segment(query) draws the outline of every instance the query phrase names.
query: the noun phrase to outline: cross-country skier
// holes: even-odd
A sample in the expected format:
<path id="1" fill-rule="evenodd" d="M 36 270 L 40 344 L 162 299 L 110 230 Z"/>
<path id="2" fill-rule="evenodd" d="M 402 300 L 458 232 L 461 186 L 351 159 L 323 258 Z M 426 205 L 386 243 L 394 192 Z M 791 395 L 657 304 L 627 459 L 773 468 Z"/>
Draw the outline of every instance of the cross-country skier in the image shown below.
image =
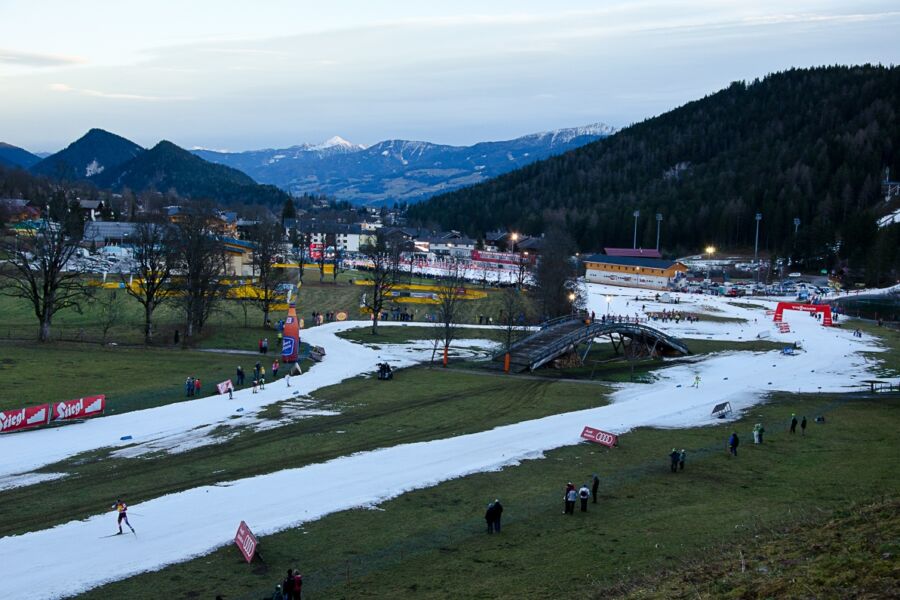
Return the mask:
<path id="1" fill-rule="evenodd" d="M 130 524 L 127 517 L 127 506 L 125 502 L 120 499 L 117 499 L 115 504 L 111 507 L 117 510 L 118 514 L 118 519 L 117 521 L 119 530 L 117 535 L 121 535 L 123 533 L 122 526 L 122 522 L 124 521 L 126 525 L 130 528 L 133 533 L 136 533 L 134 529 Z"/>

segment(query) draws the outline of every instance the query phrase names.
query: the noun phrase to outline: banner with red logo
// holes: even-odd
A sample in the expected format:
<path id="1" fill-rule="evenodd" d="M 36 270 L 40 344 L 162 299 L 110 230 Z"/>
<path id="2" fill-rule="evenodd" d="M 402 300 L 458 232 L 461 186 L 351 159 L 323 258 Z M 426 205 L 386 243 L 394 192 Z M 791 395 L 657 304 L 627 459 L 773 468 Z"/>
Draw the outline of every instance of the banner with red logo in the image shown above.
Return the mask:
<path id="1" fill-rule="evenodd" d="M 51 408 L 49 404 L 44 404 L 38 406 L 0 411 L 0 433 L 12 432 L 44 425 L 48 423 L 50 419 L 50 410 Z"/>
<path id="2" fill-rule="evenodd" d="M 618 442 L 618 437 L 614 434 L 597 429 L 585 426 L 581 434 L 581 438 L 610 447 L 616 446 Z"/>
<path id="3" fill-rule="evenodd" d="M 221 383 L 217 384 L 217 390 L 219 394 L 223 394 L 230 390 L 234 390 L 232 381 L 229 379 Z"/>
<path id="4" fill-rule="evenodd" d="M 101 415 L 105 408 L 105 395 L 97 395 L 82 398 L 54 403 L 51 418 L 54 421 L 61 421 L 87 418 Z"/>
<path id="5" fill-rule="evenodd" d="M 252 562 L 258 544 L 257 540 L 244 521 L 241 521 L 234 539 L 235 543 L 248 563 Z"/>

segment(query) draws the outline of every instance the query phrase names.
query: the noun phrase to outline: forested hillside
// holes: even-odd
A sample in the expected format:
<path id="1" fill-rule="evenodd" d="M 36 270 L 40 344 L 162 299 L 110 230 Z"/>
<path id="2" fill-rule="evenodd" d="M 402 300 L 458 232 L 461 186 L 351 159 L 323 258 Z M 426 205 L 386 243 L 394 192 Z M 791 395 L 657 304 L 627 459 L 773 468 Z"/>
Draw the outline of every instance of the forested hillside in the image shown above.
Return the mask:
<path id="1" fill-rule="evenodd" d="M 875 279 L 890 278 L 900 259 L 897 226 L 878 229 L 875 218 L 887 211 L 880 185 L 886 167 L 900 176 L 900 69 L 869 66 L 789 70 L 752 82 L 737 82 L 721 91 L 625 129 L 604 140 L 534 164 L 479 185 L 436 197 L 409 210 L 412 221 L 463 230 L 474 235 L 501 226 L 536 235 L 551 222 L 563 223 L 583 251 L 632 244 L 633 210 L 640 210 L 639 246 L 654 247 L 656 238 L 655 213 L 662 213 L 662 246 L 669 254 L 693 252 L 710 243 L 723 248 L 753 248 L 755 213 L 761 212 L 760 247 L 774 253 L 804 259 L 809 265 L 867 267 Z M 794 236 L 794 218 L 801 219 L 798 235 Z"/>

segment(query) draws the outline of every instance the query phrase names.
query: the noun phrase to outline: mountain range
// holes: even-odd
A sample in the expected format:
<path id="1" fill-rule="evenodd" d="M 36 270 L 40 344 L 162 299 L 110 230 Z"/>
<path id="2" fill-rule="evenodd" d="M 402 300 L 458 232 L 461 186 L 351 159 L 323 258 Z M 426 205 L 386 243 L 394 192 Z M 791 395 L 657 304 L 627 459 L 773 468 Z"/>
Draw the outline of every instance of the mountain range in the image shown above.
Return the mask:
<path id="1" fill-rule="evenodd" d="M 39 156 L 31 153 L 23 149 L 6 143 L 0 142 L 0 166 L 12 168 L 22 168 L 27 169 L 41 160 Z"/>
<path id="2" fill-rule="evenodd" d="M 225 204 L 234 203 L 280 205 L 288 197 L 286 193 L 272 186 L 258 184 L 245 174 L 229 167 L 208 162 L 168 141 L 161 141 L 149 150 L 127 139 L 101 129 L 92 129 L 83 136 L 62 150 L 30 165 L 29 169 L 32 173 L 69 181 L 87 181 L 102 189 L 120 191 L 127 188 L 135 192 L 153 190 L 163 193 L 173 190 L 180 196 L 198 199 L 209 199 Z"/>
<path id="3" fill-rule="evenodd" d="M 281 149 L 269 149 L 240 152 L 226 152 L 195 148 L 194 153 L 206 160 L 239 169 L 261 183 L 273 184 L 296 195 L 306 193 L 328 195 L 357 204 L 377 205 L 403 201 L 414 203 L 444 192 L 479 183 L 531 163 L 584 145 L 611 135 L 616 129 L 604 124 L 598 124 L 534 134 L 506 141 L 484 142 L 469 146 L 452 146 L 419 141 L 387 140 L 368 147 L 334 137 L 320 145 L 304 144 Z"/>

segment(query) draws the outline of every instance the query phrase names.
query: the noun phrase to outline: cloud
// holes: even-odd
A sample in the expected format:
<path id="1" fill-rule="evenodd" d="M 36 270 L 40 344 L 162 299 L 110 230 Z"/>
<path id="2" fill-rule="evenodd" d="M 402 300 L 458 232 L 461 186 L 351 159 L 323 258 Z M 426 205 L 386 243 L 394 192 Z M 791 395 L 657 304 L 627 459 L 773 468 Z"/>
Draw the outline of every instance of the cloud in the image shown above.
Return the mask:
<path id="1" fill-rule="evenodd" d="M 63 83 L 53 83 L 48 86 L 50 90 L 58 92 L 69 93 L 74 93 L 86 96 L 111 99 L 130 100 L 153 102 L 180 101 L 187 101 L 195 99 L 189 96 L 157 96 L 121 93 L 114 93 L 95 90 L 90 89 L 76 88 Z"/>
<path id="2" fill-rule="evenodd" d="M 76 65 L 86 63 L 85 59 L 75 56 L 66 56 L 25 52 L 0 48 L 0 63 L 17 66 L 30 67 L 52 67 Z"/>

